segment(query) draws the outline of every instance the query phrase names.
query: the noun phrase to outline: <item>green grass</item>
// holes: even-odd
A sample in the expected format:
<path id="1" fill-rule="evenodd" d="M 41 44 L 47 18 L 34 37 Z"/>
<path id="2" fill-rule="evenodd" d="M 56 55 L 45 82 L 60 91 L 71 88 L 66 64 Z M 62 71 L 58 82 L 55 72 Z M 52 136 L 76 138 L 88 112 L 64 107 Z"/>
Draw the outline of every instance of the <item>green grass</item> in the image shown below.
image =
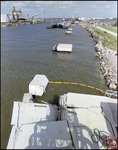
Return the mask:
<path id="1" fill-rule="evenodd" d="M 111 26 L 117 28 L 117 25 L 113 26 Z"/>
<path id="2" fill-rule="evenodd" d="M 117 37 L 114 36 L 108 33 L 103 33 L 105 32 L 101 30 L 90 25 L 87 25 L 87 27 L 93 29 L 94 31 L 94 33 L 95 31 L 97 35 L 101 37 L 102 37 L 102 43 L 103 47 L 106 47 L 110 49 L 117 50 Z"/>
<path id="3" fill-rule="evenodd" d="M 99 27 L 106 29 L 113 32 L 117 33 L 117 29 L 109 28 L 111 27 L 102 26 L 100 25 Z"/>

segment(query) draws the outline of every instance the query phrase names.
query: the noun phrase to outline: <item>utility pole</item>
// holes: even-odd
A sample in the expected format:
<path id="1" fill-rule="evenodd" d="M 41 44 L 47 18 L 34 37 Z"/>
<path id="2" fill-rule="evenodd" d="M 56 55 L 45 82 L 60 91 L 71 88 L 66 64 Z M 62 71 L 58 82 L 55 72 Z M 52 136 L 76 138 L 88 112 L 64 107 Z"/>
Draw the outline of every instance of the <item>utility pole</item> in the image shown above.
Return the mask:
<path id="1" fill-rule="evenodd" d="M 63 12 L 63 20 L 65 20 L 64 17 L 64 13 L 66 12 Z"/>

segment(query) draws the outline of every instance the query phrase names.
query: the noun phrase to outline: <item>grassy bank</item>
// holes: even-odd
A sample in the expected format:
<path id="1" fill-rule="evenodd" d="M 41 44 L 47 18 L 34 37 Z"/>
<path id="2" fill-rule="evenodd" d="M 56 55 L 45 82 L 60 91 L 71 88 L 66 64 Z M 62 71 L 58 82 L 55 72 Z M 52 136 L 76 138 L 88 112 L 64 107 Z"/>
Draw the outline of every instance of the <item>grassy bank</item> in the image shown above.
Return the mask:
<path id="1" fill-rule="evenodd" d="M 102 26 L 100 25 L 99 27 L 106 29 L 113 32 L 117 33 L 117 29 L 109 28 L 111 27 Z"/>
<path id="2" fill-rule="evenodd" d="M 106 47 L 110 49 L 117 50 L 117 37 L 114 36 L 108 33 L 104 33 L 104 31 L 103 31 L 88 24 L 87 23 L 86 27 L 93 29 L 96 34 L 101 37 L 102 37 L 102 43 L 103 47 Z"/>

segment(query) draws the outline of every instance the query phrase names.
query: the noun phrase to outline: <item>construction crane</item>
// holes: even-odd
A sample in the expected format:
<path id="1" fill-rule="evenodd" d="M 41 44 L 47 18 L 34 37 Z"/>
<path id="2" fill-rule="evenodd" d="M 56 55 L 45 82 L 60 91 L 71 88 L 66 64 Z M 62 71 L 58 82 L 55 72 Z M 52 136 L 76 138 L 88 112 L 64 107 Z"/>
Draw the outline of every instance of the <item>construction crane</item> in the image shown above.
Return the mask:
<path id="1" fill-rule="evenodd" d="M 34 19 L 34 15 L 35 16 L 39 14 L 44 14 L 44 11 L 41 11 L 43 12 L 37 13 L 31 16 L 32 19 Z M 44 20 L 44 17 L 43 18 Z"/>

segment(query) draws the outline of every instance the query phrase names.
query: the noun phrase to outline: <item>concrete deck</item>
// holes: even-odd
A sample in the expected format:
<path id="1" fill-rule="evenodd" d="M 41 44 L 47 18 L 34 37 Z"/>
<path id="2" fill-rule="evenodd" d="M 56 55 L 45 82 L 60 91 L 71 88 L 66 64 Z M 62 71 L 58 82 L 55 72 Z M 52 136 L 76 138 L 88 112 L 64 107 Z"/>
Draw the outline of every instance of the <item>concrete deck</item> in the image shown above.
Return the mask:
<path id="1" fill-rule="evenodd" d="M 61 102 L 60 103 L 63 108 L 65 108 L 66 109 L 62 111 L 61 116 L 61 120 L 67 120 L 70 124 L 72 132 L 73 132 L 72 135 L 75 140 L 75 147 L 78 149 L 102 149 L 106 148 L 104 146 L 100 147 L 101 144 L 102 146 L 102 143 L 100 141 L 98 144 L 93 142 L 91 138 L 94 129 L 96 128 L 100 131 L 104 131 L 101 133 L 103 137 L 110 135 L 117 137 L 117 132 L 115 127 L 116 127 L 115 121 L 117 121 L 117 99 L 113 99 L 103 96 L 98 96 L 85 94 L 73 93 L 69 93 L 59 99 Z M 101 105 L 103 107 L 103 111 L 101 107 Z M 107 119 L 103 116 L 105 115 L 107 118 Z M 110 124 L 109 122 L 110 120 Z M 112 123 L 112 127 L 111 125 Z M 113 131 L 112 129 L 113 127 Z"/>

